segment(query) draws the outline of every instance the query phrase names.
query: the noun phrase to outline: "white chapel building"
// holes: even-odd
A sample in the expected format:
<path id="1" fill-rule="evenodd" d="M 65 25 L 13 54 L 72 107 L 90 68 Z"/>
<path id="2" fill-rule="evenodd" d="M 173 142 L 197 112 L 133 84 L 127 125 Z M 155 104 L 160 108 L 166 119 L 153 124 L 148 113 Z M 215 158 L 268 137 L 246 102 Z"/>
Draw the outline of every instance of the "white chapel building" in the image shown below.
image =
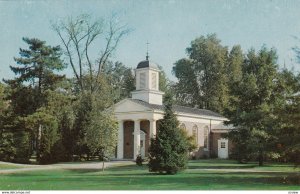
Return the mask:
<path id="1" fill-rule="evenodd" d="M 139 153 L 143 157 L 147 157 L 150 139 L 155 136 L 158 129 L 158 123 L 162 119 L 164 114 L 163 99 L 164 93 L 159 90 L 159 70 L 156 64 L 149 61 L 147 56 L 146 60 L 139 62 L 135 71 L 136 79 L 136 90 L 131 92 L 132 98 L 125 99 L 114 105 L 115 115 L 118 121 L 119 126 L 117 151 L 116 155 L 117 159 L 135 159 Z M 223 124 L 227 119 L 220 114 L 207 110 L 174 105 L 173 108 L 180 123 L 180 127 L 188 131 L 188 135 L 195 135 L 198 148 L 192 155 L 197 158 L 206 157 L 211 157 L 228 158 L 231 144 L 228 140 L 222 137 L 222 133 L 227 133 L 231 129 Z"/>

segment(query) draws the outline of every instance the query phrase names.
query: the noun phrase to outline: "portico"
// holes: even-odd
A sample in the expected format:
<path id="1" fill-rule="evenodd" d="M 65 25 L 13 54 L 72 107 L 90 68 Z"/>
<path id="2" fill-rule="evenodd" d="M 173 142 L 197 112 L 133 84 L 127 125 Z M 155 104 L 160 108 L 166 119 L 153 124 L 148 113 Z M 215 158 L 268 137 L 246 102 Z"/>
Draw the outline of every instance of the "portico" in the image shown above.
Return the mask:
<path id="1" fill-rule="evenodd" d="M 156 135 L 156 120 L 152 119 L 144 119 L 140 118 L 142 119 L 136 119 L 134 120 L 130 119 L 118 120 L 119 126 L 118 138 L 117 157 L 119 159 L 135 159 L 137 155 L 142 154 L 140 155 L 144 158 L 148 154 L 148 150 L 150 143 L 150 139 Z"/>

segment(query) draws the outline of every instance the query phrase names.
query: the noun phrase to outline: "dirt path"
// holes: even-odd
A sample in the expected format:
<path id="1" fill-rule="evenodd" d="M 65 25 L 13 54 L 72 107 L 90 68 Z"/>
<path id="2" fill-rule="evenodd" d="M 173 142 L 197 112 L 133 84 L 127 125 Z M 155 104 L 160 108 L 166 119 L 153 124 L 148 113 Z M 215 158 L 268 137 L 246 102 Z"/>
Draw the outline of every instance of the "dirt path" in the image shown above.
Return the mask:
<path id="1" fill-rule="evenodd" d="M 27 171 L 44 170 L 63 169 L 97 169 L 101 170 L 102 168 L 102 163 L 100 162 L 71 163 L 63 163 L 47 165 L 37 165 L 21 164 L 17 164 L 4 162 L 0 162 L 0 164 L 8 164 L 12 166 L 16 166 L 19 168 L 13 169 L 0 169 L 0 174 L 4 174 L 22 172 Z M 134 162 L 130 161 L 111 161 L 109 162 L 105 162 L 105 168 L 111 167 L 114 166 L 118 166 L 131 164 Z"/>

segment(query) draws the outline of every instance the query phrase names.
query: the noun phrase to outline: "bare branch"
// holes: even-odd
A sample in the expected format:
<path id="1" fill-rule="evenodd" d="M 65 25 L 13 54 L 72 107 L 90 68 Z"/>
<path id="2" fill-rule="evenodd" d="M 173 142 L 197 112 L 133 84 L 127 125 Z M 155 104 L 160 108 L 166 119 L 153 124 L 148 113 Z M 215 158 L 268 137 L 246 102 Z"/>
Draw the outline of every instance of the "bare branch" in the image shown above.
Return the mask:
<path id="1" fill-rule="evenodd" d="M 121 39 L 129 30 L 125 30 L 125 26 L 120 26 L 116 24 L 113 20 L 110 20 L 108 24 L 108 32 L 106 37 L 107 38 L 103 37 L 104 41 L 104 47 L 100 54 L 99 58 L 97 60 L 92 60 L 89 52 L 89 48 L 99 40 L 100 35 L 103 34 L 105 25 L 104 26 L 103 20 L 92 22 L 89 15 L 81 15 L 74 19 L 70 17 L 64 22 L 61 22 L 60 25 L 56 25 L 55 30 L 59 36 L 65 47 L 67 57 L 68 57 L 74 73 L 77 79 L 80 84 L 81 90 L 84 90 L 87 85 L 92 93 L 98 89 L 98 81 L 100 77 L 104 64 L 106 64 L 114 50 L 116 49 L 118 44 Z M 88 72 L 87 78 L 83 73 Z M 103 39 L 99 41 L 103 44 Z M 74 61 L 79 62 L 76 65 Z M 97 62 L 93 65 L 93 61 Z M 75 52 L 72 56 L 72 51 Z M 62 32 L 65 32 L 64 36 Z"/>
<path id="2" fill-rule="evenodd" d="M 119 42 L 123 36 L 129 32 L 129 30 L 125 28 L 127 27 L 125 26 L 117 26 L 117 24 L 113 23 L 113 20 L 110 20 L 109 25 L 109 29 L 108 36 L 106 39 L 106 45 L 103 53 L 99 60 L 98 65 L 97 73 L 97 77 L 99 77 L 100 73 L 102 70 L 103 66 L 107 61 L 109 57 L 116 48 Z"/>
<path id="3" fill-rule="evenodd" d="M 70 40 L 70 39 L 67 41 L 64 39 L 61 33 L 60 29 L 58 25 L 53 25 L 53 28 L 57 33 L 63 43 L 63 44 L 65 48 L 66 49 L 70 64 L 72 68 L 77 80 L 80 84 L 81 86 L 81 82 L 78 74 L 75 67 L 73 60 L 72 55 L 69 48 Z"/>

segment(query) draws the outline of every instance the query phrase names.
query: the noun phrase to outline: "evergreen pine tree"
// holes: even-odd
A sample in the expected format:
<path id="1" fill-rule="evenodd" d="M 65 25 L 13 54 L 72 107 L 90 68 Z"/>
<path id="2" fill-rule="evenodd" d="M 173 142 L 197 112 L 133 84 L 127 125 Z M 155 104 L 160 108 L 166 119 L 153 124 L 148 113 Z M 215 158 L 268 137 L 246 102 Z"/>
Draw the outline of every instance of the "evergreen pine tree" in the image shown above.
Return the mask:
<path id="1" fill-rule="evenodd" d="M 151 144 L 149 150 L 149 164 L 148 164 L 150 172 L 156 172 L 170 174 L 174 174 L 181 170 L 185 169 L 187 165 L 188 157 L 188 142 L 186 138 L 182 134 L 179 127 L 179 123 L 172 109 L 172 98 L 170 95 L 166 95 L 165 102 L 165 114 L 163 119 L 160 123 L 158 129 L 156 137 L 151 139 Z"/>
<path id="2" fill-rule="evenodd" d="M 31 98 L 31 102 L 27 102 L 26 105 L 33 104 L 33 108 L 32 112 L 44 105 L 46 97 L 44 93 L 47 89 L 54 90 L 57 88 L 57 84 L 64 79 L 64 76 L 56 74 L 55 71 L 59 71 L 64 70 L 65 66 L 60 58 L 61 54 L 60 48 L 59 46 L 53 47 L 46 45 L 46 42 L 35 38 L 23 38 L 23 41 L 28 44 L 29 48 L 25 49 L 20 48 L 20 58 L 14 58 L 17 66 L 10 66 L 10 68 L 18 77 L 11 80 L 3 80 L 12 87 L 13 91 L 11 95 L 13 96 L 22 95 L 22 102 L 24 97 Z M 20 89 L 25 90 L 29 90 L 28 95 L 29 97 L 23 95 L 19 93 Z M 14 104 L 18 102 L 13 102 Z"/>
<path id="3" fill-rule="evenodd" d="M 237 127 L 229 133 L 229 138 L 236 144 L 235 148 L 237 156 L 240 161 L 251 158 L 257 158 L 260 166 L 263 165 L 265 158 L 270 151 L 273 151 L 273 140 L 277 138 L 273 136 L 276 128 L 275 124 L 277 119 L 275 116 L 273 111 L 276 106 L 278 95 L 276 89 L 277 87 L 276 80 L 278 80 L 277 67 L 277 55 L 275 49 L 269 49 L 263 47 L 257 54 L 254 49 L 250 50 L 247 55 L 243 67 L 243 75 L 241 81 L 237 84 L 235 93 L 236 95 L 236 102 L 235 107 L 232 112 L 232 116 L 229 116 L 230 123 Z"/>
<path id="4" fill-rule="evenodd" d="M 61 54 L 61 51 L 59 46 L 54 47 L 46 45 L 46 42 L 35 38 L 23 38 L 23 40 L 28 46 L 27 50 L 20 48 L 20 58 L 14 58 L 16 64 L 9 68 L 15 73 L 16 77 L 10 80 L 3 80 L 8 84 L 9 92 L 7 98 L 9 101 L 9 105 L 12 110 L 11 116 L 7 116 L 7 118 L 15 122 L 4 125 L 8 132 L 9 131 L 13 133 L 13 138 L 14 146 L 16 149 L 16 156 L 13 161 L 19 161 L 24 163 L 28 162 L 33 150 L 36 151 L 38 161 L 43 157 L 39 155 L 45 151 L 40 147 L 42 138 L 39 137 L 41 127 L 45 129 L 49 126 L 43 126 L 43 119 L 39 119 L 44 116 L 40 114 L 42 109 L 46 108 L 49 91 L 56 91 L 59 87 L 59 83 L 64 79 L 65 75 L 58 75 L 57 72 L 63 70 L 65 66 L 60 58 Z M 48 131 L 44 131 L 43 133 L 57 131 L 57 128 L 52 128 Z"/>

